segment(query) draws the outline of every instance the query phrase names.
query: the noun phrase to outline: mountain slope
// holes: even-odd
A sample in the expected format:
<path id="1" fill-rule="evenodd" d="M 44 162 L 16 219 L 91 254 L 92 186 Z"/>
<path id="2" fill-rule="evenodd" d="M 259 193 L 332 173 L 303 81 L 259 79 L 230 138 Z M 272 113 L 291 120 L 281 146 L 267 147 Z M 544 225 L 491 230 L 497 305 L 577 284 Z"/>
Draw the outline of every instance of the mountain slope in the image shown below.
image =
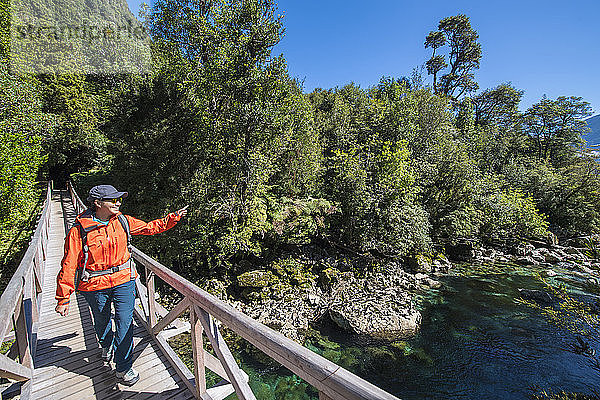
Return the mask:
<path id="1" fill-rule="evenodd" d="M 600 144 L 600 114 L 587 119 L 586 121 L 591 130 L 588 134 L 584 135 L 584 139 L 586 140 L 588 144 L 592 145 L 596 145 Z"/>
<path id="2" fill-rule="evenodd" d="M 78 0 L 37 0 L 33 2 L 25 0 L 12 0 L 11 43 L 11 68 L 19 73 L 39 73 L 44 74 L 81 72 L 87 74 L 138 73 L 148 73 L 151 67 L 150 40 L 143 27 L 130 11 L 125 0 L 82 1 Z"/>

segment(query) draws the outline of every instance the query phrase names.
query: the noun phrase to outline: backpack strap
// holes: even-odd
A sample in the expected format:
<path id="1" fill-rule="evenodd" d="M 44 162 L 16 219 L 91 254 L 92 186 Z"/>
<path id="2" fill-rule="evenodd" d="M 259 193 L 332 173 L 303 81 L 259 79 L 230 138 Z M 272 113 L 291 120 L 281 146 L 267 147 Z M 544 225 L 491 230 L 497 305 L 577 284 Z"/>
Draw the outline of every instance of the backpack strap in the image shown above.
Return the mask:
<path id="1" fill-rule="evenodd" d="M 122 226 L 126 234 L 127 238 L 127 242 L 128 250 L 131 250 L 131 236 L 129 223 L 127 218 L 122 214 L 118 214 L 118 219 Z"/>
<path id="2" fill-rule="evenodd" d="M 82 242 L 82 250 L 84 257 L 83 265 L 80 272 L 78 274 L 79 268 L 76 270 L 75 279 L 75 288 L 77 291 L 77 287 L 80 281 L 89 281 L 89 273 L 86 269 L 89 257 L 89 247 L 87 244 L 87 234 L 96 227 L 84 228 L 79 222 L 75 222 L 72 227 L 77 227 L 79 230 Z"/>
<path id="3" fill-rule="evenodd" d="M 127 218 L 123 214 L 119 214 L 117 217 L 123 228 L 126 234 L 127 238 L 127 244 L 128 250 L 130 253 L 130 258 L 128 261 L 130 262 L 131 276 L 131 280 L 135 279 L 135 264 L 132 259 L 133 258 L 132 254 L 131 235 L 129 223 Z"/>

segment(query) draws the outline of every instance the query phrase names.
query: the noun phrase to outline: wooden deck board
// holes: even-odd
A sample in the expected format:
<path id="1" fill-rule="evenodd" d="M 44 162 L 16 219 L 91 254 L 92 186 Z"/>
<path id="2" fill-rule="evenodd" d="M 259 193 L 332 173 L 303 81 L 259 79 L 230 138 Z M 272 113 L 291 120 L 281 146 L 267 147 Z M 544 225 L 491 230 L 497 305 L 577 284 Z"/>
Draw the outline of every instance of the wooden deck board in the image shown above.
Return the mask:
<path id="1" fill-rule="evenodd" d="M 39 384 L 34 387 L 41 392 L 44 388 L 49 386 L 49 381 L 54 385 L 58 385 L 63 386 L 76 384 L 82 381 L 85 381 L 86 377 L 92 379 L 106 377 L 104 374 L 107 370 L 112 377 L 112 368 L 98 357 L 80 360 L 72 365 L 70 365 L 68 370 L 58 368 L 54 370 L 47 370 L 43 373 L 37 376 L 42 379 Z M 152 360 L 158 359 L 158 355 L 153 350 L 141 353 L 136 360 L 136 365 L 140 366 Z M 52 392 L 57 389 L 50 388 L 47 392 Z"/>
<path id="2" fill-rule="evenodd" d="M 134 321 L 134 368 L 140 372 L 140 381 L 131 387 L 118 384 L 114 375 L 114 363 L 108 364 L 101 359 L 101 351 L 96 338 L 92 323 L 93 319 L 84 298 L 80 295 L 72 295 L 69 316 L 62 317 L 55 313 L 55 300 L 56 280 L 63 254 L 65 227 L 69 227 L 75 215 L 67 195 L 63 192 L 54 191 L 53 196 L 52 212 L 50 227 L 50 242 L 48 248 L 46 269 L 43 279 L 43 292 L 40 308 L 40 320 L 38 326 L 38 337 L 34 376 L 31 385 L 31 399 L 191 399 L 192 395 L 142 326 Z"/>

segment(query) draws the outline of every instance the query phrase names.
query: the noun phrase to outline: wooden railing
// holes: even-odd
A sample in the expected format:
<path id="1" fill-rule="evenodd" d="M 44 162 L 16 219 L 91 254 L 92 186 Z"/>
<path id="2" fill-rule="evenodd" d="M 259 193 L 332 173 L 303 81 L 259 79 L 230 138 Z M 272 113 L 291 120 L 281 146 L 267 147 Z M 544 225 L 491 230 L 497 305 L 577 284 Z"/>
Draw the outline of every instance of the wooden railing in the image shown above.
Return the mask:
<path id="1" fill-rule="evenodd" d="M 239 368 L 219 331 L 219 321 L 277 362 L 287 368 L 313 386 L 319 391 L 320 400 L 397 399 L 397 398 L 330 361 L 313 352 L 244 314 L 182 277 L 134 247 L 133 258 L 145 268 L 146 286 L 137 280 L 136 285 L 142 309 L 136 307 L 136 313 L 144 323 L 147 330 L 185 383 L 198 399 L 222 399 L 231 392 L 232 385 L 239 400 L 256 399 L 249 386 L 247 375 Z M 186 366 L 169 345 L 163 330 L 176 321 L 185 310 L 189 310 L 190 320 L 190 329 L 194 366 L 193 374 Z M 168 311 L 155 301 L 155 276 L 182 294 L 183 298 L 172 310 Z M 211 388 L 206 388 L 205 368 L 209 369 L 228 381 L 230 385 L 222 385 Z M 69 184 L 72 201 L 78 213 L 84 211 L 86 207 Z M 217 358 L 203 349 L 203 333 L 206 335 Z"/>
<path id="2" fill-rule="evenodd" d="M 29 246 L 18 267 L 5 289 L 0 298 L 0 344 L 15 339 L 7 354 L 0 354 L 0 376 L 18 381 L 24 381 L 21 392 L 23 398 L 27 398 L 33 373 L 33 359 L 36 350 L 37 336 L 37 328 L 41 303 L 41 295 L 49 235 L 49 228 L 52 187 L 52 182 L 48 182 L 46 198 L 38 224 Z"/>

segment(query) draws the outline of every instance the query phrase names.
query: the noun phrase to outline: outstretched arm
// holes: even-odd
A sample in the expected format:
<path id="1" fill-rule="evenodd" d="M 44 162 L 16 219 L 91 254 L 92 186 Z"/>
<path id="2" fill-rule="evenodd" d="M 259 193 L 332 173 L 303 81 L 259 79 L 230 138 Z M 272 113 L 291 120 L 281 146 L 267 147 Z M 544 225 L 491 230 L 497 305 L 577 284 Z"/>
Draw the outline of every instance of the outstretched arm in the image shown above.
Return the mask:
<path id="1" fill-rule="evenodd" d="M 131 235 L 152 235 L 166 231 L 176 225 L 181 219 L 183 217 L 187 215 L 187 206 L 177 211 L 169 214 L 163 218 L 154 220 L 147 223 L 143 221 L 130 216 L 127 216 L 130 226 Z"/>

